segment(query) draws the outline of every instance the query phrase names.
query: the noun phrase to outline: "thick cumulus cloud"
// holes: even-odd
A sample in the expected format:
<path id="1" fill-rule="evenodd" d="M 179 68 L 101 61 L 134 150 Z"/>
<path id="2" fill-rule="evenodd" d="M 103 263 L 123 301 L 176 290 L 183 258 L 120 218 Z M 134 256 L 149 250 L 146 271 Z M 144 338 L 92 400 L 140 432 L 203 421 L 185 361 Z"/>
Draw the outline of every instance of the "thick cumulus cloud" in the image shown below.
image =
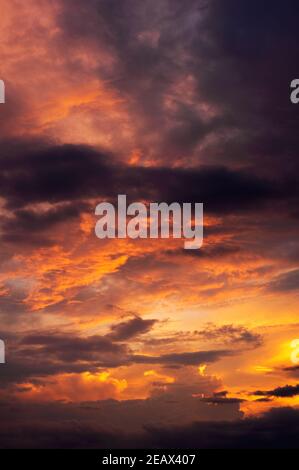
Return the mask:
<path id="1" fill-rule="evenodd" d="M 201 363 L 214 363 L 224 357 L 236 354 L 236 350 L 222 349 L 199 350 L 192 352 L 183 352 L 155 355 L 144 355 L 132 352 L 129 343 L 121 343 L 119 337 L 114 339 L 109 335 L 103 336 L 79 337 L 74 334 L 44 333 L 36 333 L 17 338 L 4 332 L 3 337 L 8 338 L 7 344 L 9 348 L 9 352 L 7 356 L 7 363 L 2 366 L 2 370 L 0 386 L 5 386 L 9 384 L 27 382 L 61 373 L 88 372 L 93 372 L 130 365 L 139 364 L 170 366 L 197 366 Z M 119 324 L 123 330 L 123 324 Z M 139 334 L 136 330 L 135 336 Z"/>
<path id="2" fill-rule="evenodd" d="M 213 363 L 225 357 L 237 354 L 246 349 L 246 345 L 236 350 L 228 348 L 221 348 L 197 350 L 190 352 L 185 351 L 158 355 L 148 354 L 144 355 L 132 350 L 129 341 L 140 340 L 140 336 L 150 332 L 158 321 L 154 319 L 148 320 L 136 316 L 122 322 L 111 325 L 110 330 L 105 335 L 79 336 L 77 332 L 36 331 L 17 335 L 7 332 L 1 332 L 1 336 L 6 338 L 8 351 L 7 358 L 7 363 L 2 366 L 1 386 L 5 387 L 10 384 L 34 381 L 57 374 L 66 373 L 96 372 L 110 368 L 116 368 L 122 366 L 131 366 L 135 364 L 154 365 L 169 367 L 196 366 L 202 363 Z M 151 343 L 145 339 L 144 345 Z M 219 338 L 221 328 L 216 337 Z"/>

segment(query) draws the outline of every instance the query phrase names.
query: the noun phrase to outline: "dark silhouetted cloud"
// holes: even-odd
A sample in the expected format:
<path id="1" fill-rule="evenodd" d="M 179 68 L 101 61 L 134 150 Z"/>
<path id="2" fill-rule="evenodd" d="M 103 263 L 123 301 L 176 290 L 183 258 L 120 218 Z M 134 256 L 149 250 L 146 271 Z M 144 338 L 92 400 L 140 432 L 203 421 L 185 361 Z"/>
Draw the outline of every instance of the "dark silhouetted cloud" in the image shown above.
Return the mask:
<path id="1" fill-rule="evenodd" d="M 253 394 L 257 396 L 261 396 L 280 397 L 293 397 L 297 395 L 299 395 L 299 384 L 298 384 L 294 386 L 290 385 L 287 385 L 270 390 L 263 390 L 265 391 L 259 390 L 254 392 Z"/>
<path id="2" fill-rule="evenodd" d="M 120 323 L 111 326 L 111 332 L 107 335 L 111 340 L 116 341 L 125 341 L 141 334 L 143 334 L 151 330 L 154 325 L 157 321 L 153 319 L 144 320 L 140 317 L 136 316 L 136 317 Z"/>

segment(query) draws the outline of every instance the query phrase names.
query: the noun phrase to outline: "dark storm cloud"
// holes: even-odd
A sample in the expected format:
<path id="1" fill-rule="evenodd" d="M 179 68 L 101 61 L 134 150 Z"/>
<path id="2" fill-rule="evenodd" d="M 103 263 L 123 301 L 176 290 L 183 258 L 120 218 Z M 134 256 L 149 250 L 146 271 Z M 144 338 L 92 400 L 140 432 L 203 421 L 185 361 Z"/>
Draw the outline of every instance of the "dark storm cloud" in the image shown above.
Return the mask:
<path id="1" fill-rule="evenodd" d="M 7 362 L 3 367 L 0 383 L 3 388 L 10 384 L 32 381 L 62 373 L 80 373 L 85 371 L 94 372 L 101 369 L 114 368 L 122 366 L 130 366 L 134 364 L 157 364 L 163 366 L 198 366 L 201 362 L 210 363 L 216 362 L 222 358 L 242 351 L 214 350 L 187 352 L 159 355 L 152 355 L 132 354 L 129 343 L 119 341 L 132 340 L 140 334 L 147 332 L 154 325 L 155 320 L 143 320 L 139 318 L 138 323 L 130 321 L 114 325 L 112 332 L 102 336 L 97 335 L 86 337 L 79 337 L 75 333 L 35 332 L 31 334 L 17 335 L 2 333 L 2 337 L 6 338 Z"/>
<path id="2" fill-rule="evenodd" d="M 3 419 L 0 424 L 0 448 L 93 448 L 100 449 L 123 448 L 206 449 L 253 449 L 257 448 L 266 449 L 298 449 L 299 411 L 291 408 L 273 409 L 259 417 L 249 417 L 241 420 L 229 421 L 225 420 L 218 422 L 212 421 L 194 422 L 188 425 L 175 427 L 147 426 L 138 432 L 116 431 L 109 428 L 104 430 L 100 423 L 91 417 L 90 409 L 97 418 L 97 404 L 86 404 L 85 413 L 82 407 L 79 415 L 73 405 L 61 404 L 36 404 L 34 410 L 25 410 L 19 406 L 9 406 L 3 402 Z M 29 424 L 34 416 L 34 424 Z"/>
<path id="3" fill-rule="evenodd" d="M 257 396 L 281 397 L 293 397 L 299 395 L 299 384 L 295 385 L 296 386 L 289 385 L 278 387 L 272 390 L 263 390 L 265 391 L 259 390 L 254 392 L 253 394 Z"/>
<path id="4" fill-rule="evenodd" d="M 106 336 L 112 339 L 110 340 L 117 341 L 125 341 L 132 338 L 145 333 L 152 329 L 157 320 L 154 319 L 144 320 L 140 317 L 137 316 L 129 320 L 119 323 L 111 327 L 111 332 Z"/>
<path id="5" fill-rule="evenodd" d="M 276 0 L 266 7 L 256 0 L 242 4 L 236 0 L 190 1 L 185 6 L 178 0 L 162 0 L 158 2 L 130 0 L 93 0 L 87 3 L 81 0 L 64 0 L 59 16 L 62 43 L 85 44 L 93 52 L 95 43 L 113 60 L 108 67 L 99 66 L 99 74 L 127 99 L 135 127 L 141 127 L 138 145 L 147 153 L 160 154 L 165 166 L 172 165 L 178 155 L 191 156 L 192 151 L 200 163 L 216 166 L 211 177 L 207 174 L 200 178 L 195 174 L 193 179 L 181 177 L 181 185 L 188 189 L 181 195 L 186 198 L 203 196 L 212 210 L 213 203 L 221 211 L 232 207 L 254 205 L 275 192 L 281 175 L 285 175 L 284 190 L 290 194 L 297 185 L 297 154 L 299 147 L 296 125 L 299 109 L 289 103 L 289 82 L 297 75 L 296 65 L 298 34 L 296 19 L 299 6 L 292 0 L 281 8 L 281 0 Z M 59 153 L 62 163 L 54 170 L 45 162 L 44 172 L 40 169 L 40 188 L 34 179 L 31 191 L 25 190 L 29 199 L 63 200 L 80 196 L 84 198 L 91 194 L 116 194 L 116 189 L 123 190 L 120 180 L 111 180 L 109 171 L 89 155 L 85 167 L 79 163 L 76 154 L 71 164 L 65 161 L 64 150 L 54 150 L 53 164 L 58 162 Z M 191 100 L 187 103 L 185 89 L 179 94 L 173 90 L 179 80 L 188 85 L 189 76 L 195 84 Z M 217 117 L 208 118 L 197 110 L 200 105 L 217 107 Z M 157 186 L 172 178 L 170 171 L 157 173 Z M 231 173 L 226 167 L 251 167 L 251 173 Z M 12 190 L 12 204 L 20 204 L 21 195 Z M 266 180 L 254 178 L 252 173 L 272 176 Z M 176 184 L 176 196 L 173 200 L 180 199 L 180 187 Z M 93 175 L 98 181 L 98 192 L 92 183 Z M 74 176 L 69 178 L 69 166 L 74 168 Z M 30 157 L 27 165 L 34 168 L 35 164 Z M 131 173 L 133 186 L 138 179 L 135 171 L 135 178 Z M 23 186 L 27 186 L 26 181 L 17 180 Z M 198 188 L 203 185 L 205 189 L 200 194 Z M 171 106 L 164 105 L 171 98 Z M 211 188 L 207 195 L 206 183 Z M 49 184 L 56 182 L 51 191 Z M 199 142 L 203 146 L 197 151 Z"/>
<path id="6" fill-rule="evenodd" d="M 78 199 L 104 193 L 112 194 L 108 189 L 112 183 L 112 171 L 108 168 L 103 155 L 86 146 L 63 145 L 61 146 L 44 148 L 40 150 L 31 149 L 27 152 L 22 152 L 15 155 L 8 154 L 1 150 L 0 166 L 5 170 L 1 175 L 1 193 L 6 199 L 8 206 L 18 208 L 29 204 L 43 202 L 54 203 Z"/>
<path id="7" fill-rule="evenodd" d="M 47 440 L 47 431 L 48 427 L 52 430 L 56 429 L 57 440 L 53 439 L 50 445 L 59 446 L 62 442 L 63 423 L 69 423 L 70 427 L 65 432 L 66 442 L 68 441 L 72 447 L 72 433 L 80 428 L 84 429 L 91 438 L 88 428 L 93 429 L 94 437 L 91 441 L 93 445 L 102 446 L 103 442 L 99 436 L 103 433 L 109 435 L 118 445 L 123 438 L 129 441 L 136 436 L 142 437 L 140 443 L 145 437 L 145 430 L 156 425 L 160 428 L 162 415 L 167 418 L 168 425 L 172 423 L 181 427 L 183 423 L 188 424 L 198 419 L 213 422 L 223 420 L 228 422 L 242 417 L 238 404 L 233 404 L 219 408 L 210 406 L 191 396 L 190 391 L 183 393 L 171 389 L 170 392 L 156 394 L 144 400 L 140 399 L 119 401 L 113 400 L 87 401 L 79 403 L 53 402 L 35 403 L 5 400 L 0 401 L 1 416 L 0 431 L 0 441 L 3 446 L 3 432 L 6 428 L 9 443 L 11 436 L 11 432 L 19 425 L 23 432 L 29 423 L 34 423 L 40 431 L 39 435 L 45 444 Z M 29 436 L 34 428 L 30 425 L 24 435 Z M 29 446 L 28 440 L 23 439 L 23 447 Z M 78 446 L 84 445 L 85 440 L 76 442 Z"/>
<path id="8" fill-rule="evenodd" d="M 14 355 L 11 351 L 7 356 L 6 363 L 1 365 L 0 389 L 8 387 L 14 384 L 20 384 L 29 382 L 33 384 L 43 384 L 45 380 L 51 380 L 51 376 L 55 376 L 56 374 L 67 373 L 71 374 L 72 373 L 79 374 L 83 372 L 99 372 L 101 366 L 102 365 L 90 362 L 74 363 L 66 361 L 55 362 L 50 358 L 39 357 L 38 352 L 31 356 L 28 351 L 23 354 L 14 356 Z"/>
<path id="9" fill-rule="evenodd" d="M 173 116 L 165 110 L 164 101 L 171 92 L 170 87 L 180 78 L 186 78 L 186 61 L 183 56 L 186 48 L 190 43 L 190 31 L 194 31 L 193 19 L 197 17 L 197 11 L 201 6 L 201 2 L 191 0 L 187 7 L 178 1 L 142 2 L 127 0 L 120 3 L 114 0 L 92 1 L 87 4 L 80 0 L 70 1 L 64 1 L 65 8 L 60 18 L 64 33 L 63 38 L 73 43 L 85 41 L 92 45 L 96 44 L 102 46 L 113 59 L 113 66 L 108 68 L 103 65 L 98 73 L 118 89 L 128 102 L 130 111 L 135 118 L 134 122 L 135 130 L 139 135 L 138 146 L 148 151 L 147 145 L 150 140 L 158 152 L 171 150 L 175 154 L 177 145 L 180 152 L 183 146 L 192 147 L 209 132 L 209 127 L 203 122 L 193 106 L 179 100 L 175 105 L 178 109 Z M 151 138 L 153 134 L 159 136 L 157 144 L 153 143 Z M 79 21 L 78 10 L 82 16 Z"/>
<path id="10" fill-rule="evenodd" d="M 36 346 L 39 353 L 49 357 L 55 358 L 67 362 L 74 362 L 79 361 L 94 360 L 98 359 L 101 363 L 101 356 L 106 358 L 106 366 L 115 355 L 119 359 L 121 355 L 126 353 L 125 345 L 114 343 L 106 337 L 102 336 L 91 336 L 87 338 L 73 337 L 70 335 L 47 335 L 38 335 L 26 336 L 21 342 L 22 345 Z M 111 359 L 108 357 L 111 355 Z"/>
<path id="11" fill-rule="evenodd" d="M 3 364 L 0 382 L 0 386 L 5 387 L 10 384 L 28 382 L 48 378 L 57 374 L 64 373 L 98 372 L 102 368 L 113 367 L 117 367 L 121 365 L 128 364 L 128 349 L 126 345 L 118 343 L 114 343 L 108 338 L 104 336 L 92 336 L 85 338 L 79 337 L 75 334 L 67 333 L 61 334 L 53 332 L 47 332 L 43 331 L 25 335 L 16 335 L 2 333 L 2 337 L 5 338 L 7 357 L 6 364 Z"/>
<path id="12" fill-rule="evenodd" d="M 8 208 L 18 209 L 15 218 L 20 219 L 21 227 L 28 218 L 34 229 L 40 221 L 42 230 L 61 220 L 63 209 L 57 209 L 45 215 L 20 210 L 26 205 L 47 202 L 54 204 L 77 200 L 80 205 L 84 199 L 99 197 L 113 198 L 122 193 L 128 194 L 129 199 L 137 198 L 142 199 L 185 202 L 204 202 L 208 211 L 225 212 L 255 209 L 257 204 L 278 199 L 286 195 L 282 188 L 270 181 L 256 176 L 243 170 L 233 170 L 223 167 L 201 167 L 193 170 L 166 168 L 127 167 L 123 165 L 109 162 L 109 157 L 87 146 L 63 145 L 16 155 L 2 154 L 0 165 L 3 169 L 0 179 L 1 185 L 1 194 L 5 200 Z M 71 217 L 76 215 L 76 208 L 64 205 L 66 216 Z M 5 221 L 8 229 L 14 222 Z"/>
<path id="13" fill-rule="evenodd" d="M 114 342 L 110 336 L 93 336 L 86 338 L 73 337 L 70 335 L 44 335 L 33 335 L 24 337 L 20 344 L 22 348 L 21 351 L 22 355 L 33 358 L 38 354 L 44 358 L 48 357 L 51 360 L 57 359 L 64 362 L 91 361 L 102 367 L 115 367 L 125 364 L 140 363 L 192 365 L 197 365 L 201 362 L 214 362 L 227 355 L 233 354 L 233 352 L 228 350 L 219 350 L 188 352 L 169 354 L 157 356 L 146 356 L 135 354 L 130 354 L 128 347 L 124 344 L 118 342 L 119 338 Z"/>
<path id="14" fill-rule="evenodd" d="M 298 410 L 287 408 L 271 410 L 260 417 L 248 417 L 243 420 L 227 423 L 195 423 L 188 427 L 163 430 L 155 428 L 147 431 L 152 439 L 151 444 L 153 447 L 158 446 L 162 448 L 207 448 L 211 449 L 224 448 L 236 449 L 261 448 L 298 448 L 299 414 Z"/>
<path id="15" fill-rule="evenodd" d="M 11 333 L 2 330 L 0 338 L 5 338 L 6 356 L 6 363 L 2 365 L 1 370 L 0 387 L 4 388 L 12 384 L 20 384 L 26 382 L 34 383 L 46 380 L 51 376 L 62 373 L 79 373 L 87 371 L 92 372 L 99 371 L 103 363 L 113 366 L 118 365 L 122 362 L 122 357 L 126 352 L 125 346 L 119 344 L 115 344 L 103 337 L 97 337 L 81 338 L 67 333 L 63 334 L 54 333 L 50 331 L 36 332 L 31 334 Z"/>
<path id="16" fill-rule="evenodd" d="M 296 65 L 298 30 L 294 19 L 298 10 L 298 2 L 291 1 L 281 9 L 281 1 L 276 0 L 266 7 L 256 0 L 244 5 L 236 0 L 204 2 L 193 0 L 184 5 L 177 0 L 162 0 L 158 2 L 127 0 L 120 3 L 114 0 L 71 1 L 65 0 L 59 16 L 61 31 L 61 41 L 78 44 L 82 41 L 93 50 L 93 45 L 99 45 L 112 59 L 112 66 L 100 68 L 101 76 L 129 100 L 134 126 L 141 126 L 139 146 L 147 153 L 163 155 L 163 168 L 131 168 L 109 163 L 112 156 L 79 146 L 46 147 L 40 143 L 38 152 L 32 152 L 29 142 L 18 156 L 16 143 L 11 144 L 13 151 L 3 146 L 1 164 L 6 170 L 1 179 L 2 194 L 10 207 L 21 207 L 27 204 L 46 201 L 53 203 L 97 197 L 114 197 L 123 191 L 131 197 L 170 201 L 204 201 L 207 210 L 223 213 L 245 209 L 258 209 L 264 201 L 291 203 L 294 209 L 298 202 L 297 154 L 299 147 L 296 125 L 298 109 L 289 103 L 289 82 L 296 74 Z M 198 161 L 204 165 L 191 170 L 169 168 L 180 154 L 191 155 L 199 142 L 203 144 Z M 191 102 L 185 101 L 186 91 L 178 95 L 172 90 L 178 80 L 188 83 L 188 77 L 192 77 L 194 88 Z M 207 119 L 196 110 L 200 104 L 217 106 L 217 117 Z M 172 106 L 164 105 L 168 98 L 172 98 Z"/>
<path id="17" fill-rule="evenodd" d="M 223 109 L 223 119 L 227 121 L 230 129 L 237 131 L 221 141 L 224 145 L 219 155 L 228 161 L 239 163 L 243 162 L 251 166 L 258 165 L 259 171 L 268 173 L 280 171 L 290 175 L 298 166 L 297 157 L 299 142 L 296 127 L 298 116 L 298 109 L 289 102 L 289 87 L 291 79 L 297 76 L 296 61 L 298 38 L 298 30 L 295 19 L 299 12 L 298 1 L 290 1 L 286 6 L 279 0 L 272 1 L 271 5 L 254 0 L 250 2 L 240 2 L 233 0 L 224 3 L 220 0 L 210 1 L 210 7 L 193 42 L 193 70 L 198 72 L 198 87 L 205 99 Z M 211 149 L 211 158 L 217 158 L 216 149 Z"/>
<path id="18" fill-rule="evenodd" d="M 99 74 L 110 82 L 128 100 L 130 109 L 135 119 L 135 127 L 140 126 L 138 145 L 146 153 L 152 150 L 152 155 L 170 163 L 182 156 L 191 157 L 210 164 L 223 163 L 234 166 L 250 166 L 257 172 L 275 175 L 287 174 L 294 182 L 298 168 L 297 154 L 299 149 L 297 128 L 298 108 L 290 103 L 290 81 L 297 76 L 297 48 L 299 35 L 296 21 L 299 11 L 298 1 L 294 0 L 284 3 L 280 0 L 273 0 L 270 5 L 256 0 L 244 3 L 237 0 L 189 1 L 186 5 L 178 0 L 162 0 L 158 2 L 130 0 L 124 0 L 121 4 L 116 0 L 93 0 L 87 4 L 81 0 L 66 0 L 60 18 L 60 23 L 64 32 L 62 40 L 77 43 L 81 41 L 91 45 L 101 45 L 113 58 L 113 65 L 108 68 L 101 66 Z M 208 117 L 198 109 L 203 105 L 207 109 L 215 107 L 217 111 L 216 115 Z M 192 83 L 192 98 L 188 99 L 188 85 Z M 183 91 L 179 93 L 175 87 L 180 83 Z"/>

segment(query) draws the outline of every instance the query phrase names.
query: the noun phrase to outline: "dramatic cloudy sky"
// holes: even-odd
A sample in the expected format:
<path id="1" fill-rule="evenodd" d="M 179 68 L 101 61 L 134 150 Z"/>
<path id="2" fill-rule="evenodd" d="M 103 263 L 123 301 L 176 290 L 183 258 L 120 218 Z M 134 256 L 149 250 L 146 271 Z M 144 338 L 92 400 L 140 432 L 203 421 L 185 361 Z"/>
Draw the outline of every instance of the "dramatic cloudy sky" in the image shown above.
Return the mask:
<path id="1" fill-rule="evenodd" d="M 159 446 L 172 447 L 297 446 L 299 419 L 299 366 L 291 362 L 291 342 L 299 336 L 299 218 L 298 107 L 290 103 L 290 82 L 298 76 L 298 1 L 221 0 L 1 0 L 0 74 L 6 85 L 6 103 L 0 106 L 0 260 L 0 337 L 6 343 L 6 364 L 0 366 L 0 447 L 94 447 Z M 184 250 L 182 240 L 98 240 L 94 234 L 96 204 L 104 200 L 114 201 L 118 194 L 127 194 L 132 201 L 204 202 L 204 247 L 199 250 Z"/>

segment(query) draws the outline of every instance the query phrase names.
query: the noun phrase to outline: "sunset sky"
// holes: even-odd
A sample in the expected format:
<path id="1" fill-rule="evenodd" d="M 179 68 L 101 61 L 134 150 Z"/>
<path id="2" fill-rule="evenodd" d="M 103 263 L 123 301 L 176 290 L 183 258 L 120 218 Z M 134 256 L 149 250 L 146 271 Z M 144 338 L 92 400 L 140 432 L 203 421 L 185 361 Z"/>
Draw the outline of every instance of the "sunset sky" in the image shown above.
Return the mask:
<path id="1" fill-rule="evenodd" d="M 0 364 L 0 447 L 162 447 L 276 446 L 297 443 L 299 428 L 299 364 L 291 360 L 292 341 L 299 338 L 299 154 L 298 123 L 299 107 L 290 102 L 290 82 L 298 76 L 298 2 L 243 0 L 0 0 L 0 77 L 6 84 L 6 103 L 0 105 L 0 259 L 0 337 L 6 345 L 6 364 Z M 204 203 L 204 244 L 200 250 L 185 250 L 181 239 L 98 239 L 95 235 L 95 206 L 102 201 L 115 202 L 118 194 L 127 194 L 130 201 Z"/>

